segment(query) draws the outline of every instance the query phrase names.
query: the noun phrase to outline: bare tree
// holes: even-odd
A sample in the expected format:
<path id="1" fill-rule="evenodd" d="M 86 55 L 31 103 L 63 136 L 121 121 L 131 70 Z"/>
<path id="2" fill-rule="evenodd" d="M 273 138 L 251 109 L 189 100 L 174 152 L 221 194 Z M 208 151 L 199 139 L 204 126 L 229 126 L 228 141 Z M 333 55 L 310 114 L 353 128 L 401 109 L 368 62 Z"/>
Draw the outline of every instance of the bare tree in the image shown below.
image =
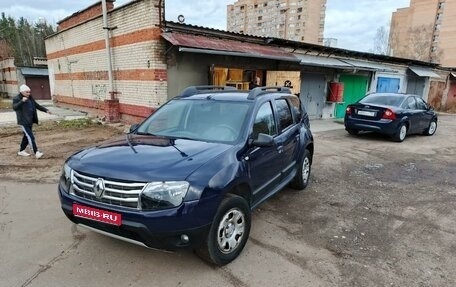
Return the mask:
<path id="1" fill-rule="evenodd" d="M 389 33 L 388 29 L 384 26 L 381 26 L 377 28 L 376 34 L 374 40 L 374 44 L 372 52 L 376 54 L 387 55 L 389 54 Z"/>

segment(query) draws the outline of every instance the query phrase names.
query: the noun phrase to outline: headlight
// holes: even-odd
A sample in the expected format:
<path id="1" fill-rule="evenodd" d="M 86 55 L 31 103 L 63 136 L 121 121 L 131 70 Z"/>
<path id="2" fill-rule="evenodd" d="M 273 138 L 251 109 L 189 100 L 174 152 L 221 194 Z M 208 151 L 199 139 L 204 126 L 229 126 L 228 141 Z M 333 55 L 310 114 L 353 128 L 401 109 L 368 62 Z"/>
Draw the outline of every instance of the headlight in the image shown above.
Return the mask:
<path id="1" fill-rule="evenodd" d="M 72 170 L 69 166 L 69 165 L 65 163 L 63 167 L 62 173 L 60 178 L 60 182 L 63 187 L 64 191 L 68 193 L 70 192 L 70 190 L 72 182 Z"/>
<path id="2" fill-rule="evenodd" d="M 183 200 L 187 193 L 189 187 L 189 183 L 185 181 L 170 181 L 166 182 L 151 182 L 146 185 L 141 192 L 140 199 L 140 208 L 143 210 L 153 210 L 170 208 L 178 206 L 183 202 Z"/>

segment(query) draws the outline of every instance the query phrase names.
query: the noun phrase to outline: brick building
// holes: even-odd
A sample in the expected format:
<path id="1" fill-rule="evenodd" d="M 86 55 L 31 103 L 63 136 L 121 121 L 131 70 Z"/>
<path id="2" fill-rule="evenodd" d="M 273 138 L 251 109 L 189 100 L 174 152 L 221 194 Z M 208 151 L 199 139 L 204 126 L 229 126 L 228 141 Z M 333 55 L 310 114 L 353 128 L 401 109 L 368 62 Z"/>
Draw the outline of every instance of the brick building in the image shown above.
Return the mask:
<path id="1" fill-rule="evenodd" d="M 107 0 L 108 22 L 113 81 L 111 91 L 109 90 L 107 53 L 105 43 L 105 31 L 104 27 L 101 1 L 85 9 L 75 13 L 59 22 L 58 32 L 46 39 L 46 48 L 52 96 L 55 102 L 60 105 L 70 105 L 95 112 L 112 122 L 121 119 L 133 121 L 146 117 L 155 109 L 167 100 L 167 80 L 166 65 L 164 56 L 165 50 L 164 42 L 160 40 L 161 30 L 159 26 L 163 9 L 162 1 L 132 1 L 118 8 L 113 8 L 113 1 Z"/>
<path id="2" fill-rule="evenodd" d="M 267 0 L 240 0 L 232 4 L 227 6 L 227 30 L 229 31 L 259 36 L 274 37 L 317 44 L 322 44 L 323 40 L 326 6 L 326 0 L 307 1 L 303 0 L 277 0 L 273 1 Z"/>
<path id="3" fill-rule="evenodd" d="M 409 7 L 399 9 L 393 13 L 392 17 L 390 33 L 390 42 L 391 54 L 394 56 L 433 62 L 439 63 L 444 67 L 456 67 L 456 0 L 411 0 Z"/>
<path id="4" fill-rule="evenodd" d="M 167 21 L 163 20 L 164 0 L 136 0 L 116 8 L 108 4 L 108 24 L 104 25 L 100 2 L 74 14 L 60 22 L 58 32 L 46 39 L 49 73 L 53 100 L 60 106 L 69 105 L 105 117 L 107 121 L 137 122 L 143 119 L 166 101 L 177 95 L 185 88 L 191 85 L 225 85 L 247 90 L 251 81 L 256 80 L 261 85 L 288 86 L 298 95 L 306 106 L 309 116 L 315 118 L 343 117 L 345 106 L 358 100 L 368 92 L 408 92 L 418 94 L 426 100 L 433 100 L 436 104 L 445 103 L 449 85 L 444 84 L 450 73 L 438 71 L 438 65 L 433 63 L 346 50 L 279 38 L 254 36 Z M 110 52 L 112 66 L 113 84 L 109 83 L 108 55 L 105 46 L 105 31 L 109 31 Z M 345 86 L 342 103 L 340 97 L 333 101 L 330 96 L 331 88 L 337 83 Z"/>

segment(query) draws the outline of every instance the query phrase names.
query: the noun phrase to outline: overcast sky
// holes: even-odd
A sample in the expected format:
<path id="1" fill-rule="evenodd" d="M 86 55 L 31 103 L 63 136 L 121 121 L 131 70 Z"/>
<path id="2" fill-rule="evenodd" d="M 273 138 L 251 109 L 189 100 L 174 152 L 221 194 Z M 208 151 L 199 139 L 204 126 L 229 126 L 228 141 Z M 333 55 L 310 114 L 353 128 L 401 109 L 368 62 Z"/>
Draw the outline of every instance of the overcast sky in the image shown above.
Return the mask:
<path id="1" fill-rule="evenodd" d="M 324 36 L 326 38 L 338 38 L 338 47 L 352 50 L 368 52 L 372 49 L 377 27 L 389 25 L 391 14 L 395 9 L 409 6 L 410 0 L 359 0 L 355 1 L 339 0 L 327 0 L 326 18 Z M 38 21 L 43 18 L 53 24 L 77 11 L 85 8 L 96 2 L 96 0 L 64 0 L 60 1 L 50 0 L 18 0 L 12 1 L 0 0 L 0 11 L 15 18 L 24 17 L 31 21 Z M 224 30 L 226 29 L 226 4 L 232 4 L 235 0 L 165 0 L 166 6 L 165 15 L 167 20 L 176 21 L 179 14 L 185 15 L 185 23 Z M 117 7 L 126 3 L 131 0 L 117 0 L 114 5 Z"/>

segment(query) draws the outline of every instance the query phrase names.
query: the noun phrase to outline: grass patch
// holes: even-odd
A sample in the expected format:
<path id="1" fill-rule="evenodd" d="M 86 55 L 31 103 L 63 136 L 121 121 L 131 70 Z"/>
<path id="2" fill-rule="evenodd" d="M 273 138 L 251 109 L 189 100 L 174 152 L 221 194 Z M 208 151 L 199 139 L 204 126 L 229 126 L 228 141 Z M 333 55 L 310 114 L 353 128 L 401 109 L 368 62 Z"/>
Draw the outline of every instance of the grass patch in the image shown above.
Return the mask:
<path id="1" fill-rule="evenodd" d="M 97 122 L 93 122 L 93 121 L 89 119 L 84 118 L 82 119 L 69 120 L 53 121 L 41 121 L 39 125 L 34 125 L 34 129 L 38 131 L 48 131 L 53 130 L 57 132 L 59 131 L 75 129 L 73 130 L 81 130 L 85 128 L 87 128 L 96 127 L 101 125 L 101 123 Z"/>
<path id="2" fill-rule="evenodd" d="M 8 109 L 12 109 L 12 101 L 10 100 L 1 100 L 0 98 L 0 109 L 3 109 L 1 110 L 6 109 L 4 110 Z"/>
<path id="3" fill-rule="evenodd" d="M 80 118 L 82 119 L 68 120 L 64 120 L 57 122 L 57 124 L 59 127 L 66 128 L 84 128 L 93 126 L 97 126 L 101 124 L 102 123 L 92 121 L 91 119 L 87 118 Z"/>

